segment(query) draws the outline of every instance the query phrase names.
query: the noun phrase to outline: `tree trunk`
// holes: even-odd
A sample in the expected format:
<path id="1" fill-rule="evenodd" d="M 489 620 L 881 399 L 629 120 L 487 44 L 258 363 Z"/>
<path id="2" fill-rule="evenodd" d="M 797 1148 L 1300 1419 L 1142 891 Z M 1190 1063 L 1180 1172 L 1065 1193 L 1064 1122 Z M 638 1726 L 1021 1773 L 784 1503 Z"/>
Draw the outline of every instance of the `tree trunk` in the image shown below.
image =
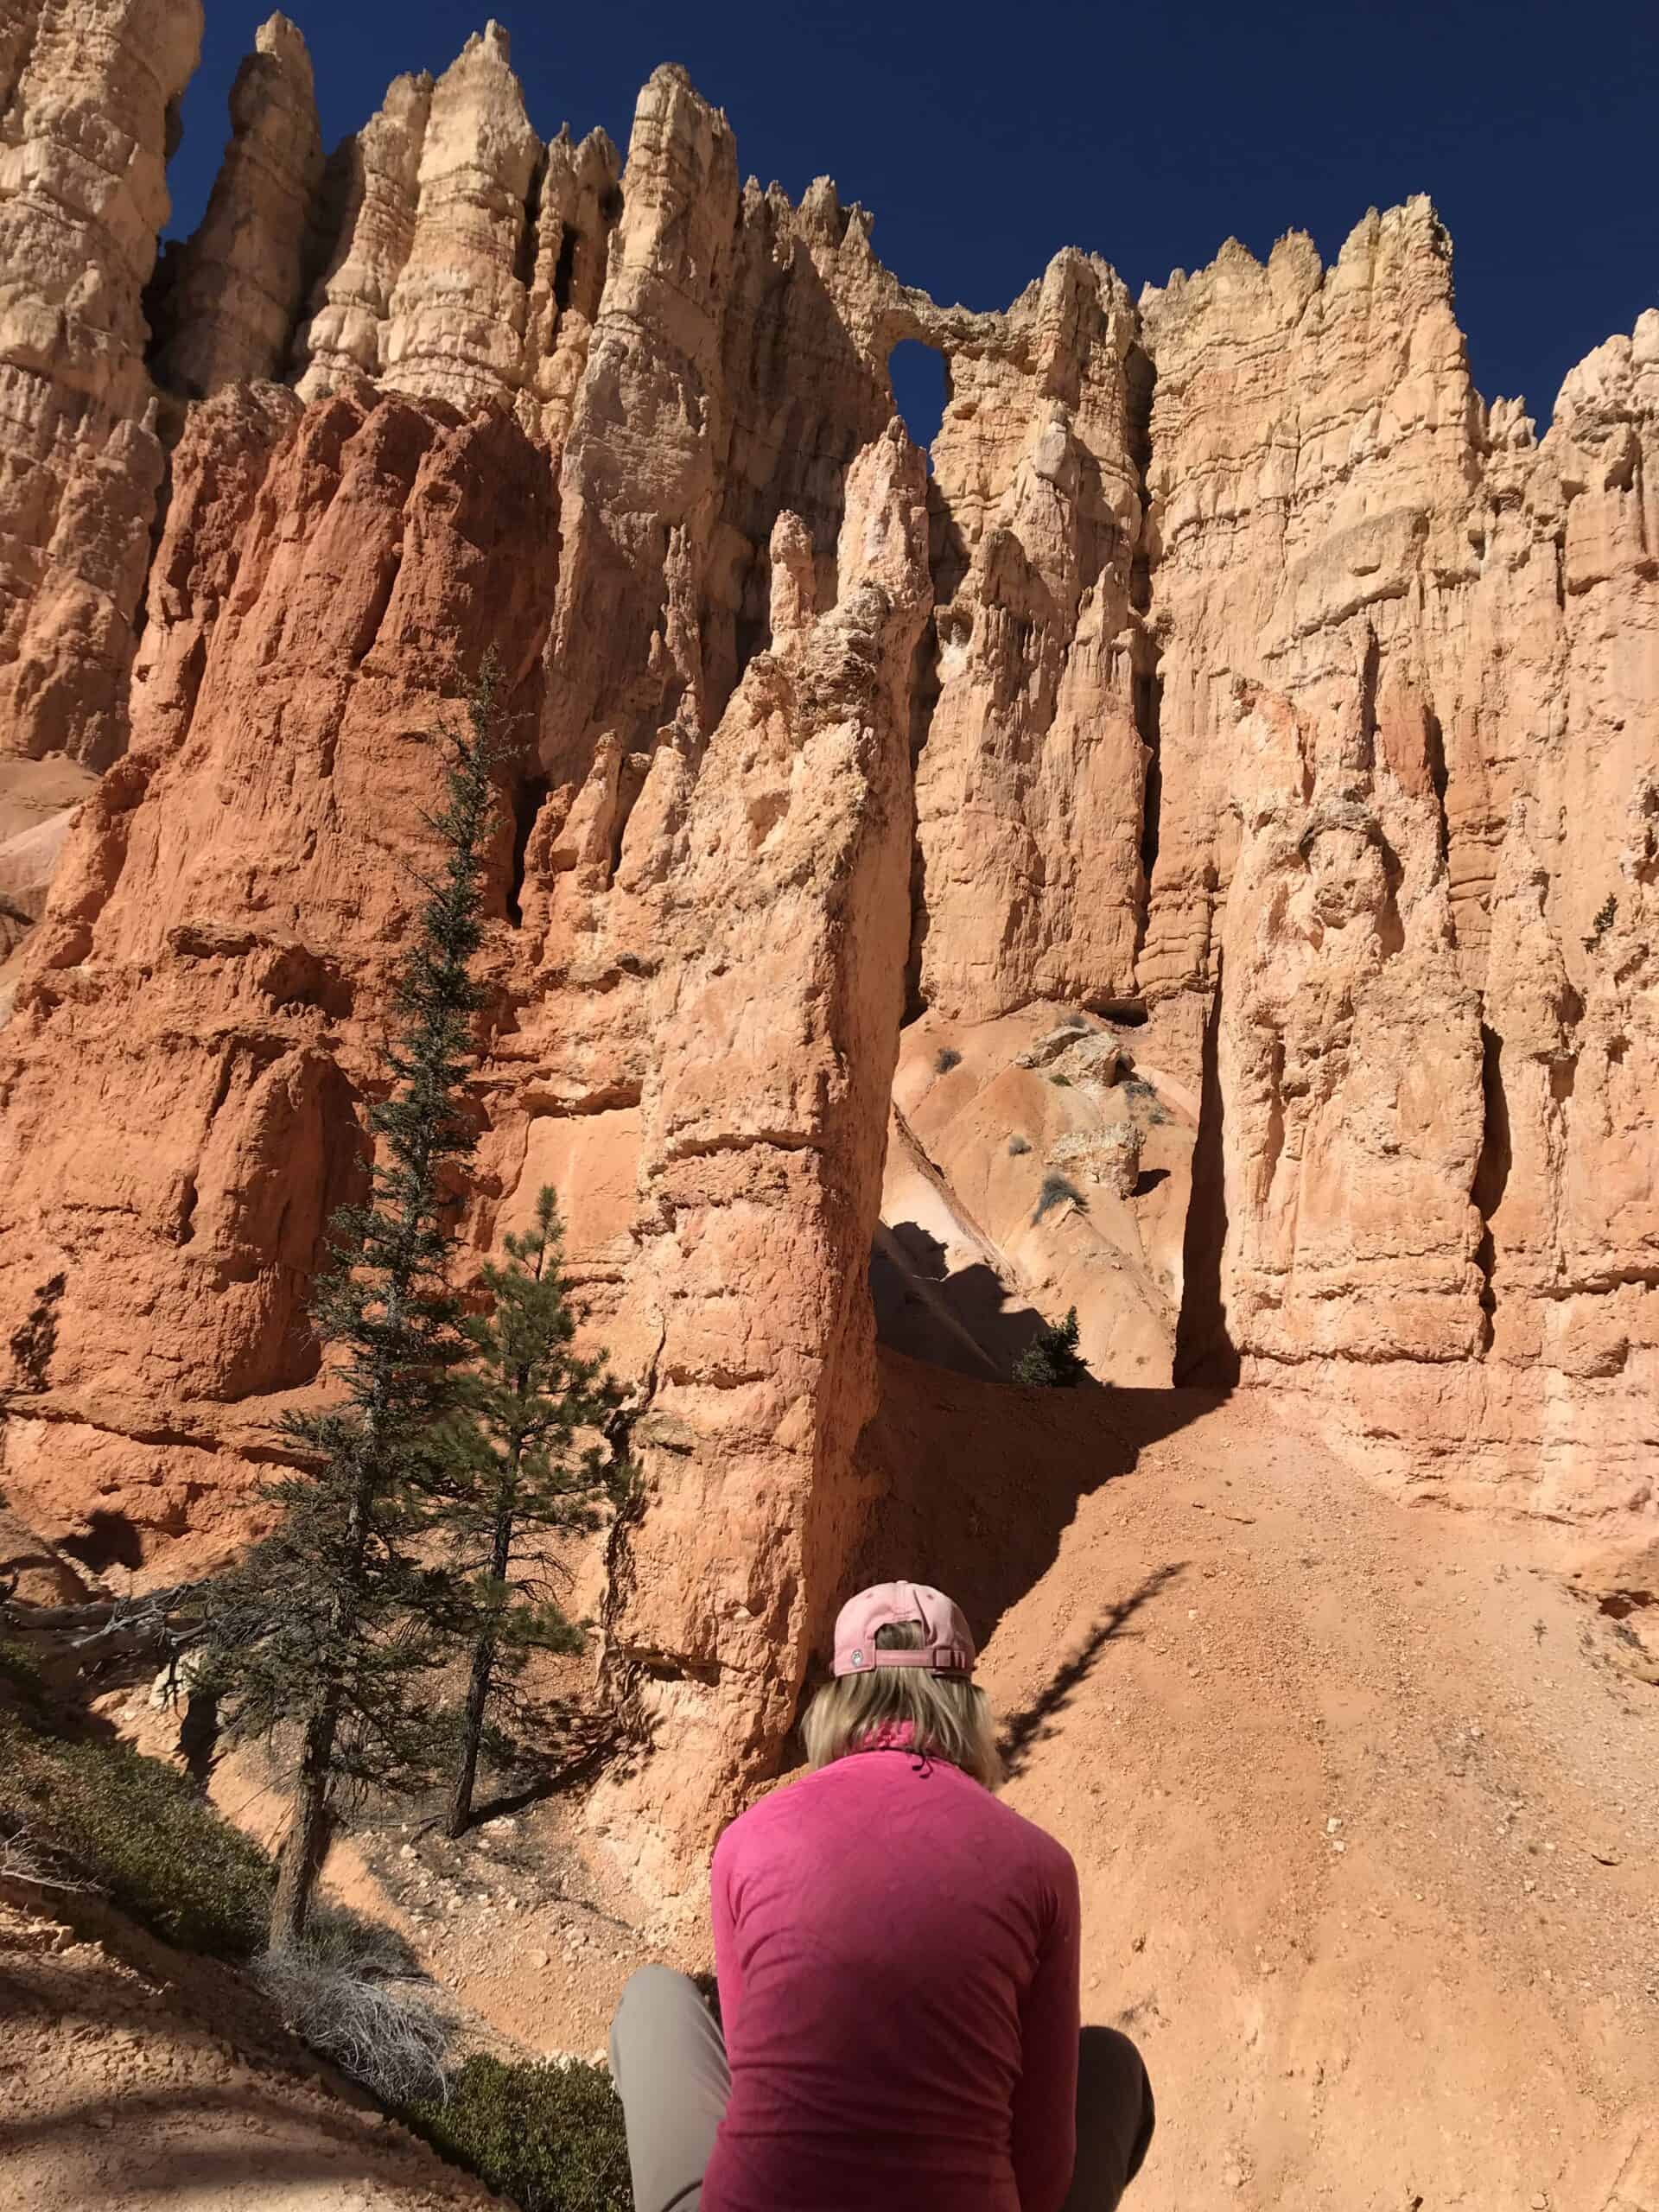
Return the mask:
<path id="1" fill-rule="evenodd" d="M 493 1635 L 481 1638 L 475 1649 L 465 1710 L 461 1760 L 448 1808 L 446 1832 L 450 1839 L 458 1839 L 469 1825 L 484 1719 L 488 1702 L 496 1645 Z"/>
<path id="2" fill-rule="evenodd" d="M 270 1947 L 274 1952 L 296 1948 L 303 1937 L 315 1887 L 327 1853 L 334 1824 L 330 1801 L 335 1751 L 344 1701 L 337 1678 L 306 1725 L 291 1822 L 280 1853 L 270 1920 Z M 374 1480 L 359 1457 L 346 1531 L 348 1549 L 343 1590 L 337 1594 L 331 1624 L 338 1644 L 348 1643 L 354 1633 Z M 384 1370 L 375 1387 L 365 1424 L 365 1441 L 372 1451 L 386 1391 Z M 387 1314 L 394 1326 L 401 1316 L 402 1287 L 395 1281 L 387 1296 Z"/>
<path id="3" fill-rule="evenodd" d="M 270 1926 L 270 1948 L 278 1952 L 296 1948 L 303 1937 L 315 1890 L 327 1854 L 333 1828 L 329 1796 L 334 1742 L 339 1719 L 338 1701 L 331 1700 L 308 1725 L 296 1794 L 289 1827 L 280 1853 Z"/>
<path id="4" fill-rule="evenodd" d="M 492 1687 L 497 1639 L 493 1631 L 481 1636 L 475 1648 L 464 1716 L 461 1761 L 449 1805 L 446 1833 L 450 1839 L 459 1839 L 469 1823 L 483 1726 Z M 493 1532 L 491 1572 L 497 1585 L 505 1583 L 511 1559 L 514 1516 L 511 1492 L 498 1506 Z"/>

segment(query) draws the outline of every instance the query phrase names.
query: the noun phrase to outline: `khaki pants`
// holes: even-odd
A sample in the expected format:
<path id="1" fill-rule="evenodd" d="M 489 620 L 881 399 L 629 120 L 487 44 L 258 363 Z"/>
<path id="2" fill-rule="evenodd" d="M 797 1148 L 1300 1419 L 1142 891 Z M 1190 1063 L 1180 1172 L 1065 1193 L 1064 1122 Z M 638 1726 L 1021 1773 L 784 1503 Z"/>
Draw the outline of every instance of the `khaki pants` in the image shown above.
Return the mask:
<path id="1" fill-rule="evenodd" d="M 696 2212 L 704 2173 L 729 2094 L 730 2078 L 721 2032 L 690 1978 L 664 1967 L 652 1964 L 637 1971 L 626 1986 L 610 2034 L 611 2072 L 624 2107 L 636 2212 Z M 1080 2038 L 1077 2168 L 1065 2212 L 1111 2212 L 1144 2160 L 1155 2124 L 1154 2100 L 1144 2065 L 1133 2042 L 1114 2030 L 1085 2026 Z"/>
<path id="2" fill-rule="evenodd" d="M 694 2212 L 700 2201 L 702 2182 L 729 2094 L 730 2078 L 721 2031 L 690 1978 L 659 1964 L 637 1969 L 624 1990 L 610 2033 L 611 2073 L 624 2108 L 636 2212 Z"/>

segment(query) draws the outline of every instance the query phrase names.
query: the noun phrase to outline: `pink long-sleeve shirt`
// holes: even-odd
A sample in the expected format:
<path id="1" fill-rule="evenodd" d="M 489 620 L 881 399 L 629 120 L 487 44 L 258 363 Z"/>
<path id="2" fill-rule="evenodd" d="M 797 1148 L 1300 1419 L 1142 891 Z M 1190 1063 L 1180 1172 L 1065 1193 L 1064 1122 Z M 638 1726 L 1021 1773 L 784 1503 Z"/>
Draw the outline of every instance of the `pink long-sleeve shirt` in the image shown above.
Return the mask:
<path id="1" fill-rule="evenodd" d="M 732 2094 L 700 2197 L 704 2212 L 1058 2212 L 1072 2175 L 1079 2024 L 1079 1907 L 1076 1869 L 1065 1849 L 950 1764 L 889 1748 L 855 1752 L 760 1802 L 726 1830 L 713 1857 L 713 1919 L 721 2012 L 732 2073 Z"/>

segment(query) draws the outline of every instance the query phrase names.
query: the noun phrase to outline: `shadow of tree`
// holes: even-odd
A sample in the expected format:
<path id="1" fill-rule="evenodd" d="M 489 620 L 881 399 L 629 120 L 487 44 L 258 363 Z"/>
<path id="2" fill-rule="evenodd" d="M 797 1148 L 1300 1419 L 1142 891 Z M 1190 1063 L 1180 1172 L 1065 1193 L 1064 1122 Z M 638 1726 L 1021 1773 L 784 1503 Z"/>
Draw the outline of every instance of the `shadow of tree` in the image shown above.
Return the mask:
<path id="1" fill-rule="evenodd" d="M 639 1756 L 638 1747 L 626 1742 L 613 1718 L 607 1713 L 587 1713 L 568 1707 L 559 1718 L 563 1732 L 558 1755 L 530 1776 L 505 1785 L 495 1797 L 475 1807 L 468 1827 L 474 1828 L 495 1818 L 513 1815 L 592 1778 L 603 1766 L 615 1777 L 632 1772 Z"/>
<path id="2" fill-rule="evenodd" d="M 338 2111 L 319 2110 L 308 2101 L 296 2067 L 289 2098 L 281 2081 L 269 2088 L 245 2082 L 221 2089 L 204 2087 L 100 2095 L 22 2120 L 0 2120 L 0 2159 L 56 2143 L 65 2167 L 103 2163 L 112 2135 L 123 2144 L 122 2201 L 130 2204 L 238 2202 L 250 2181 L 250 2158 L 257 2151 L 279 2178 L 284 2194 L 308 2183 L 346 2189 L 424 2178 L 411 2152 L 382 2149 L 371 2133 L 379 2114 L 366 2096 L 334 2078 L 328 2084 L 341 2099 Z M 66 2204 L 78 2193 L 66 2174 Z"/>
<path id="3" fill-rule="evenodd" d="M 1185 1562 L 1170 1562 L 1154 1571 L 1135 1590 L 1101 1615 L 1076 1653 L 1058 1668 L 1038 1698 L 1007 1719 L 1001 1746 L 1007 1775 L 1012 1777 L 1020 1773 L 1034 1745 L 1052 1738 L 1056 1732 L 1052 1723 L 1093 1669 L 1108 1643 L 1122 1632 L 1127 1623 L 1184 1571 Z"/>

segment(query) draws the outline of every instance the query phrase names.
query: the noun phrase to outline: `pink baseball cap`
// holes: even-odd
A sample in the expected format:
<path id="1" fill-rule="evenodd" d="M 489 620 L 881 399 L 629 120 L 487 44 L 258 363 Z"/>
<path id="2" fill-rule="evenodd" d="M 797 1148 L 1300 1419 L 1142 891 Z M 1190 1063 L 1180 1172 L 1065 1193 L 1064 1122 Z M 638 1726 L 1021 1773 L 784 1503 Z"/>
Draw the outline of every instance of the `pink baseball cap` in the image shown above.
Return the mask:
<path id="1" fill-rule="evenodd" d="M 976 1649 L 964 1615 L 950 1599 L 930 1586 L 897 1581 L 870 1586 L 852 1598 L 842 1608 L 836 1623 L 832 1673 L 838 1677 L 887 1667 L 919 1668 L 938 1675 L 971 1676 Z M 883 1626 L 919 1624 L 923 1633 L 923 1648 L 913 1649 L 878 1649 L 877 1633 Z"/>

